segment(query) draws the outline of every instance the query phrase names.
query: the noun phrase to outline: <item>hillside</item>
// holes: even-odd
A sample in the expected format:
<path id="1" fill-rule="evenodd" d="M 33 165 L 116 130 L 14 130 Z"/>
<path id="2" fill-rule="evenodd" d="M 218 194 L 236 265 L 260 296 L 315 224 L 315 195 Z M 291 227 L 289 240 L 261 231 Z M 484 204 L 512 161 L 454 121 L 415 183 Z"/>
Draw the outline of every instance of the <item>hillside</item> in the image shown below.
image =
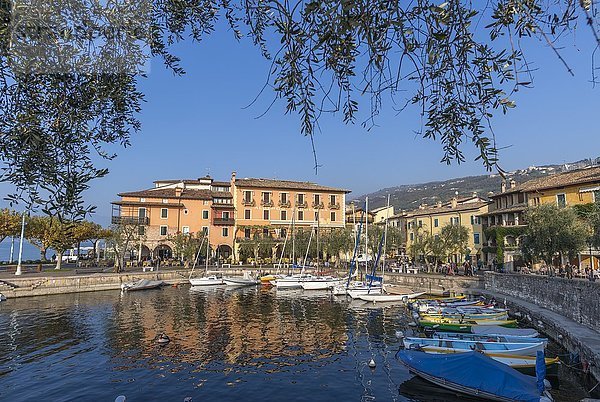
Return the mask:
<path id="1" fill-rule="evenodd" d="M 416 209 L 422 202 L 431 205 L 439 201 L 449 201 L 458 191 L 458 196 L 462 197 L 470 195 L 474 192 L 483 197 L 487 197 L 489 192 L 500 193 L 502 177 L 498 174 L 485 175 L 471 176 L 447 180 L 385 188 L 372 193 L 353 198 L 358 205 L 364 205 L 365 196 L 369 196 L 369 209 L 385 206 L 387 202 L 387 195 L 390 194 L 390 203 L 394 206 L 396 211 Z M 570 170 L 577 169 L 596 164 L 600 164 L 600 157 L 592 160 L 588 159 L 560 165 L 533 166 L 505 174 L 508 179 L 513 179 L 518 183 L 544 176 Z"/>

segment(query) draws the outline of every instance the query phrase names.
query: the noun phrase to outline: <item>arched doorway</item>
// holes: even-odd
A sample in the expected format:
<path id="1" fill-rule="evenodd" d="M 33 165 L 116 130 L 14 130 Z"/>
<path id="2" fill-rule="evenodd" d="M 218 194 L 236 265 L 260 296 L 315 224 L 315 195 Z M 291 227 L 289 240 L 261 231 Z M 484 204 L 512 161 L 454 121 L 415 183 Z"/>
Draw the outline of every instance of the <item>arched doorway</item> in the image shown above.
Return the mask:
<path id="1" fill-rule="evenodd" d="M 157 246 L 154 250 L 153 254 L 155 258 L 159 258 L 162 260 L 168 259 L 172 258 L 173 253 L 171 247 L 167 245 L 162 244 L 162 245 Z"/>
<path id="2" fill-rule="evenodd" d="M 232 248 L 228 245 L 219 245 L 217 248 L 217 258 L 220 260 L 225 260 L 229 259 L 230 256 L 232 256 Z"/>

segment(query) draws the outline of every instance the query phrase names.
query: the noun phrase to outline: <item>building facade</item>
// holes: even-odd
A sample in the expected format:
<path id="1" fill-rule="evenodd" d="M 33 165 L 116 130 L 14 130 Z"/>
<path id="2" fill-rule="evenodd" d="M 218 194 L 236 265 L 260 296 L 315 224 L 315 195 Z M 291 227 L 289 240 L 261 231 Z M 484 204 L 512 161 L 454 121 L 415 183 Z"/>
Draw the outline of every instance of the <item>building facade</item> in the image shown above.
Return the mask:
<path id="1" fill-rule="evenodd" d="M 524 264 L 521 257 L 520 249 L 522 237 L 526 227 L 524 216 L 527 208 L 544 204 L 554 204 L 560 207 L 566 207 L 591 203 L 600 200 L 600 166 L 559 173 L 527 181 L 518 185 L 514 180 L 502 181 L 501 186 L 501 193 L 490 196 L 492 201 L 488 212 L 481 215 L 484 231 L 490 234 L 486 239 L 485 253 L 488 264 L 495 262 L 504 264 L 506 269 L 510 270 Z M 590 249 L 582 252 L 579 259 L 579 263 L 585 266 L 593 265 L 598 270 L 598 250 Z M 497 260 L 502 254 L 502 261 Z M 499 236 L 495 235 L 500 232 Z"/>
<path id="2" fill-rule="evenodd" d="M 459 198 L 455 197 L 449 202 L 445 203 L 439 202 L 434 206 L 429 206 L 423 205 L 418 209 L 406 212 L 402 218 L 406 223 L 406 230 L 407 234 L 406 245 L 407 251 L 414 243 L 416 238 L 420 232 L 424 232 L 432 236 L 438 236 L 442 228 L 447 225 L 461 225 L 465 227 L 469 230 L 469 238 L 467 246 L 468 250 L 468 254 L 473 263 L 478 263 L 482 258 L 483 236 L 483 230 L 479 216 L 487 211 L 489 201 L 481 198 L 475 194 L 469 197 Z M 452 257 L 455 262 L 461 262 L 467 255 L 456 255 Z"/>
<path id="3" fill-rule="evenodd" d="M 139 226 L 139 230 L 143 237 L 135 254 L 138 259 L 162 257 L 160 258 L 174 258 L 173 245 L 168 237 L 181 233 L 186 234 L 207 233 L 212 254 L 220 260 L 231 262 L 235 261 L 240 242 L 255 236 L 257 232 L 274 240 L 283 240 L 293 221 L 295 226 L 329 228 L 344 227 L 345 211 L 345 195 L 350 191 L 306 182 L 248 178 L 238 179 L 234 171 L 229 182 L 215 181 L 209 176 L 193 180 L 163 180 L 154 182 L 154 188 L 139 191 L 120 193 L 121 201 L 114 202 L 112 224 L 133 223 Z"/>

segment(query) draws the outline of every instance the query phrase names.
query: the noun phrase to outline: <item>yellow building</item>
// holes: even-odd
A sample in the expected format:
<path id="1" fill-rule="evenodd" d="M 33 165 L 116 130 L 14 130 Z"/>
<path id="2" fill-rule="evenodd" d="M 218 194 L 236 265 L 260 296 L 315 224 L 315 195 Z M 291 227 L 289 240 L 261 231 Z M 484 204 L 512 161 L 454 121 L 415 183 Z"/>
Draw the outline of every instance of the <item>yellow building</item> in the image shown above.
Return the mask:
<path id="1" fill-rule="evenodd" d="M 503 250 L 503 261 L 497 261 L 504 263 L 508 270 L 523 264 L 520 257 L 521 235 L 525 229 L 524 213 L 528 207 L 544 204 L 554 204 L 560 207 L 572 206 L 591 203 L 600 200 L 600 167 L 592 167 L 550 175 L 518 184 L 513 180 L 501 182 L 501 193 L 491 196 L 492 201 L 488 213 L 480 215 L 484 225 L 484 229 L 496 227 L 511 227 L 515 229 L 503 229 L 509 232 L 503 239 L 503 244 L 499 245 Z M 486 240 L 487 250 L 487 261 L 491 262 L 496 258 L 498 245 L 495 236 Z M 591 249 L 581 254 L 580 263 L 584 266 L 590 266 L 590 255 L 594 256 L 594 266 L 598 269 L 598 250 Z"/>
<path id="2" fill-rule="evenodd" d="M 430 206 L 422 205 L 416 210 L 406 212 L 402 217 L 406 224 L 407 237 L 406 242 L 406 248 L 410 249 L 419 233 L 424 232 L 432 236 L 438 235 L 443 227 L 447 225 L 461 225 L 465 227 L 469 230 L 469 239 L 468 244 L 469 254 L 473 262 L 478 262 L 481 258 L 481 251 L 483 244 L 483 232 L 479 215 L 486 212 L 488 207 L 489 202 L 473 194 L 472 196 L 463 198 L 453 198 L 451 201 L 444 204 L 439 202 L 434 206 Z M 466 256 L 456 255 L 454 257 L 455 262 L 460 262 Z"/>
<path id="3" fill-rule="evenodd" d="M 134 252 L 139 259 L 152 257 L 173 258 L 173 246 L 168 237 L 180 233 L 208 232 L 212 255 L 223 261 L 235 261 L 236 240 L 252 236 L 250 228 L 260 229 L 264 234 L 277 239 L 285 239 L 285 229 L 291 225 L 293 219 L 297 227 L 312 227 L 331 228 L 344 226 L 345 210 L 345 196 L 349 191 L 308 182 L 248 178 L 238 179 L 234 171 L 229 182 L 214 181 L 210 176 L 192 180 L 162 180 L 154 182 L 154 187 L 146 190 L 120 193 L 121 200 L 113 203 L 114 207 L 112 220 L 114 224 L 126 222 L 138 224 L 140 233 L 145 236 Z"/>

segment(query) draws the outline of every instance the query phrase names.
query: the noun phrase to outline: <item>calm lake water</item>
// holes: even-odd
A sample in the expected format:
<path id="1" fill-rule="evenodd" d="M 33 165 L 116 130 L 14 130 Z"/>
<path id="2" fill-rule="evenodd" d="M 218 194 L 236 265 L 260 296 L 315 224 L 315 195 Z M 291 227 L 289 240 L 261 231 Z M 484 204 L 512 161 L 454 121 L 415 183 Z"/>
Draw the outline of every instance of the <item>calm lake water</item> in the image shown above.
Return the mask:
<path id="1" fill-rule="evenodd" d="M 0 401 L 113 401 L 119 395 L 125 395 L 128 401 L 182 401 L 190 396 L 193 401 L 436 401 L 461 400 L 442 394 L 413 378 L 393 357 L 400 344 L 397 331 L 408 332 L 409 313 L 403 307 L 367 308 L 321 293 L 256 289 L 227 290 L 223 288 L 194 290 L 186 287 L 122 294 L 113 291 L 16 299 L 0 303 Z M 575 401 L 586 395 L 577 383 L 563 381 L 556 400 Z M 165 346 L 157 345 L 156 338 L 164 331 L 172 340 Z M 372 371 L 366 364 L 372 357 L 378 366 Z"/>

